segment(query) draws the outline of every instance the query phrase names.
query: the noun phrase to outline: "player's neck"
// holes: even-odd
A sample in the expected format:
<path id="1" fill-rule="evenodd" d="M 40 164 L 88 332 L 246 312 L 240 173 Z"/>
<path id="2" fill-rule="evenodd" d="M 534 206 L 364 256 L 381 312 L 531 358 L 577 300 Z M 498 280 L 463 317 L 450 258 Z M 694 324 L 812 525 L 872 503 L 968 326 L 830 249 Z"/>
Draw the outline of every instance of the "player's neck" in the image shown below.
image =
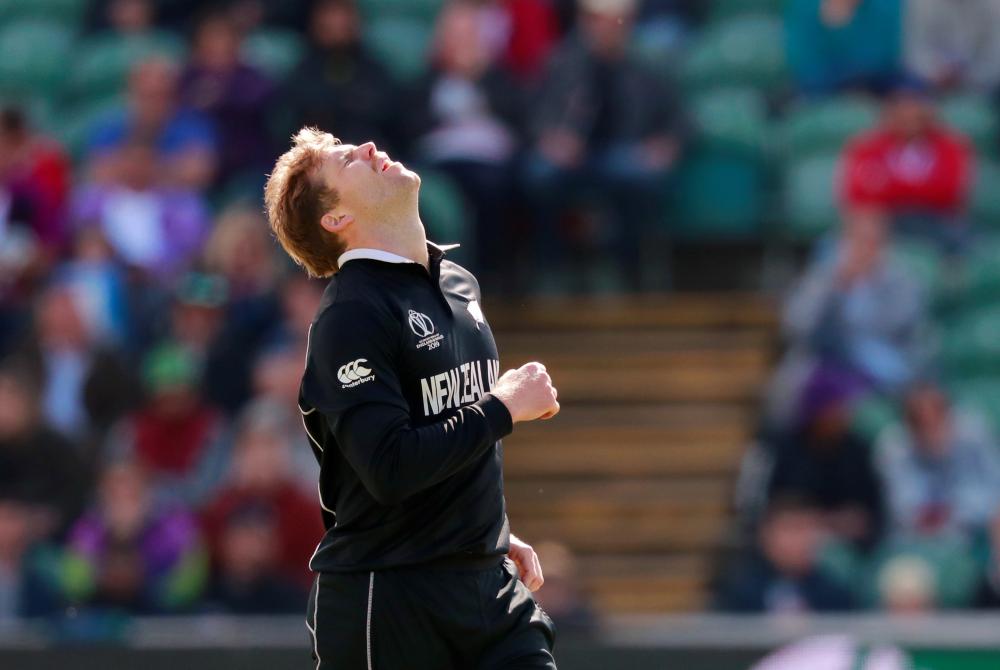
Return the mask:
<path id="1" fill-rule="evenodd" d="M 366 248 L 377 249 L 398 255 L 421 264 L 429 269 L 429 257 L 425 232 L 417 212 L 411 214 L 394 217 L 380 216 L 379 225 L 369 227 L 361 226 L 358 230 L 364 230 L 366 234 L 350 241 L 349 248 Z"/>

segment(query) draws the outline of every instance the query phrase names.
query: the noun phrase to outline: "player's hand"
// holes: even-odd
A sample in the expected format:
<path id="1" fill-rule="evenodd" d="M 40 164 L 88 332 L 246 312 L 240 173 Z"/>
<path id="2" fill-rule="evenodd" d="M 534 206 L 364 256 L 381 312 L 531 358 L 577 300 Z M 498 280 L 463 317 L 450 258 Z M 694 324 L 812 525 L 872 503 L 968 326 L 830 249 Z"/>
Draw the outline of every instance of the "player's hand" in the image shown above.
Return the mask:
<path id="1" fill-rule="evenodd" d="M 509 556 L 517 566 L 520 579 L 531 592 L 537 591 L 545 583 L 542 571 L 537 555 L 532 547 L 511 534 Z"/>
<path id="2" fill-rule="evenodd" d="M 500 377 L 490 393 L 504 403 L 510 413 L 514 423 L 539 419 L 548 419 L 558 413 L 560 406 L 557 400 L 558 394 L 543 364 L 536 362 L 526 364 L 515 370 L 509 370 Z"/>

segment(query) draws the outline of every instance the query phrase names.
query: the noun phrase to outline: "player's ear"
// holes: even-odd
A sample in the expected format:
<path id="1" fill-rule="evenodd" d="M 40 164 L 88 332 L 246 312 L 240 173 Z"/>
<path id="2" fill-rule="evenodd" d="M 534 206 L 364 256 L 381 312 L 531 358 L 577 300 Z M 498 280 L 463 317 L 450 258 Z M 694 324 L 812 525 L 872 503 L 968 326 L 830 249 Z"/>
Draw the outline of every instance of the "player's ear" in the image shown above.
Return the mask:
<path id="1" fill-rule="evenodd" d="M 348 214 L 340 213 L 331 211 L 323 215 L 321 219 L 321 226 L 326 230 L 332 233 L 341 233 L 354 222 L 354 217 Z"/>

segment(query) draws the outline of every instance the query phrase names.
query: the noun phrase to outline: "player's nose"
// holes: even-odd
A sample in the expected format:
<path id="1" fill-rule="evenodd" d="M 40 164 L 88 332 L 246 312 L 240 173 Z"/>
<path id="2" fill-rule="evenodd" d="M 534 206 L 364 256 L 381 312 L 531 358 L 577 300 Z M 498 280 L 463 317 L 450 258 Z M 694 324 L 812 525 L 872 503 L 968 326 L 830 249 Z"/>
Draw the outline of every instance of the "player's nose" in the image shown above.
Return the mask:
<path id="1" fill-rule="evenodd" d="M 358 149 L 361 156 L 367 159 L 372 159 L 377 151 L 377 149 L 373 142 L 369 141 L 359 146 Z"/>

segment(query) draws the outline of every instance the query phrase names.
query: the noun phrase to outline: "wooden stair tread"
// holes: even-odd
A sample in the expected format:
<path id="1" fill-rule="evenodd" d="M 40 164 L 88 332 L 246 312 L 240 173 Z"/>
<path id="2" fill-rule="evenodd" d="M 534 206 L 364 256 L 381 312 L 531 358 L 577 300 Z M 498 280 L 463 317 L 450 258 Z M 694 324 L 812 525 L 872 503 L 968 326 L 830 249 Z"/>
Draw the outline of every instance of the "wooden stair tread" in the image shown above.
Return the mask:
<path id="1" fill-rule="evenodd" d="M 722 294 L 652 296 L 623 296 L 610 300 L 591 297 L 557 298 L 540 298 L 500 304 L 488 303 L 486 313 L 493 328 L 497 330 L 580 330 L 600 328 L 687 327 L 704 327 L 719 328 L 746 327 L 773 328 L 776 321 L 775 303 L 772 299 L 755 294 L 726 293 Z"/>
<path id="2" fill-rule="evenodd" d="M 762 372 L 769 369 L 770 359 L 763 351 L 750 349 L 716 350 L 700 348 L 694 348 L 686 350 L 646 351 L 639 349 L 608 352 L 596 357 L 593 351 L 552 351 L 543 356 L 533 349 L 526 349 L 523 354 L 505 352 L 504 364 L 515 368 L 527 362 L 540 361 L 553 374 L 553 378 L 558 382 L 557 372 L 563 370 L 588 370 L 615 371 L 627 368 L 638 368 L 648 373 L 672 374 L 679 368 L 707 373 L 721 366 L 730 369 L 734 367 Z"/>
<path id="3" fill-rule="evenodd" d="M 560 401 L 593 402 L 609 399 L 618 402 L 657 402 L 689 400 L 747 402 L 756 397 L 765 379 L 763 370 L 701 370 L 676 370 L 669 373 L 652 374 L 646 369 L 629 369 L 608 373 L 592 370 L 570 370 L 560 370 L 553 374 L 560 396 Z"/>
<path id="4" fill-rule="evenodd" d="M 564 403 L 557 420 L 531 422 L 517 425 L 513 436 L 538 433 L 553 433 L 571 429 L 619 428 L 628 427 L 670 430 L 686 428 L 703 428 L 707 425 L 738 425 L 746 429 L 753 425 L 754 413 L 745 407 L 730 403 L 718 402 L 642 403 L 616 402 L 590 403 Z"/>
<path id="5" fill-rule="evenodd" d="M 535 518 L 528 514 L 520 516 L 515 513 L 510 516 L 512 526 L 519 535 L 528 539 L 539 538 L 560 542 L 579 553 L 611 553 L 708 550 L 719 545 L 720 538 L 724 533 L 728 519 L 722 514 L 707 515 L 687 514 L 668 520 L 661 517 L 612 517 L 592 519 L 587 517 L 568 517 L 552 520 Z"/>
<path id="6" fill-rule="evenodd" d="M 711 351 L 716 352 L 739 351 L 768 351 L 773 338 L 766 331 L 741 329 L 736 331 L 655 329 L 651 330 L 607 330 L 563 332 L 527 332 L 494 330 L 502 358 L 521 355 L 565 353 L 592 353 L 597 350 L 609 354 L 633 351 L 658 352 Z"/>
<path id="7" fill-rule="evenodd" d="M 736 469 L 742 447 L 737 439 L 673 443 L 653 440 L 634 443 L 622 436 L 615 442 L 611 439 L 588 442 L 586 436 L 578 441 L 567 435 L 563 441 L 540 441 L 536 445 L 530 442 L 512 440 L 504 445 L 504 469 L 508 476 L 529 475 L 580 476 L 595 475 L 637 476 L 654 474 L 685 475 L 696 475 L 700 473 L 728 473 Z"/>
<path id="8" fill-rule="evenodd" d="M 745 444 L 756 429 L 757 399 L 772 370 L 778 319 L 775 301 L 764 296 L 732 293 L 601 298 L 536 299 L 484 306 L 500 348 L 503 370 L 536 359 L 546 364 L 560 392 L 561 413 L 554 421 L 522 423 L 504 442 L 505 492 L 512 529 L 531 543 L 550 541 L 566 544 L 576 555 L 578 582 L 600 611 L 623 613 L 660 613 L 703 609 L 707 603 L 712 554 L 732 541 L 730 498 L 733 480 Z"/>

